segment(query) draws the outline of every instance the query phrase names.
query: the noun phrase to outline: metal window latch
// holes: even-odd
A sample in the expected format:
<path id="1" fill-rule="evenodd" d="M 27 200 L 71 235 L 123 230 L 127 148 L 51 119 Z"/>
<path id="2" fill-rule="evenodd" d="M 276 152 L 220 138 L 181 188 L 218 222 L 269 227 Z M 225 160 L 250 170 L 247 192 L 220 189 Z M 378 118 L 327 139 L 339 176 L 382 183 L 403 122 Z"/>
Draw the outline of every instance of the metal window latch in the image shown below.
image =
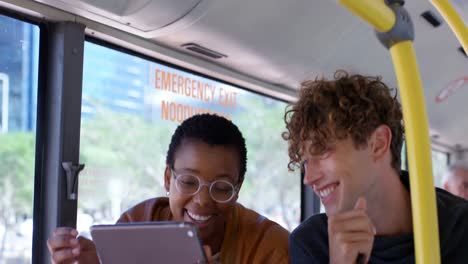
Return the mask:
<path id="1" fill-rule="evenodd" d="M 82 164 L 74 164 L 71 162 L 62 162 L 62 166 L 66 173 L 67 199 L 72 200 L 76 200 L 77 198 L 78 176 L 80 172 L 84 167 L 86 165 Z"/>

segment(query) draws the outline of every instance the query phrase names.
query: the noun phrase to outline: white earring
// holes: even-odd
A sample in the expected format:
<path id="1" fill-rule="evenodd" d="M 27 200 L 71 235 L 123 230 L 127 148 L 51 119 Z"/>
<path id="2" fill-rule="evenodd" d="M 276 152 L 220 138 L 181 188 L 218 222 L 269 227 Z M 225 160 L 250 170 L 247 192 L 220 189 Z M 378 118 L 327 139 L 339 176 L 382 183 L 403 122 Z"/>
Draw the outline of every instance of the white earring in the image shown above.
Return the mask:
<path id="1" fill-rule="evenodd" d="M 170 193 L 169 192 L 168 190 L 166 193 L 167 198 L 168 197 Z"/>

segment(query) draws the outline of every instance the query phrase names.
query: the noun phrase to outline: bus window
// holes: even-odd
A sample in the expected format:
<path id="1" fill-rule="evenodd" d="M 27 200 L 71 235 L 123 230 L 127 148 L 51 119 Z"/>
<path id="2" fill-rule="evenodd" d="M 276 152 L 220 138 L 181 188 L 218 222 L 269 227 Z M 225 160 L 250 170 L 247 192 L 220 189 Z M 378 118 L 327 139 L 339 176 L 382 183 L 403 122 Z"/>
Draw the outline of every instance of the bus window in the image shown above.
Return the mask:
<path id="1" fill-rule="evenodd" d="M 448 167 L 448 153 L 433 149 L 431 150 L 432 158 L 432 164 L 434 181 L 434 185 L 437 187 L 442 188 L 442 184 L 443 176 Z M 401 156 L 402 158 L 402 162 L 401 166 L 402 170 L 408 170 L 407 165 L 407 156 L 406 145 L 404 142 Z"/>
<path id="2" fill-rule="evenodd" d="M 431 150 L 432 158 L 432 164 L 434 181 L 434 185 L 437 187 L 442 188 L 442 181 L 443 175 L 448 167 L 448 153 L 433 149 Z M 407 160 L 407 155 L 406 144 L 404 141 L 403 143 L 401 155 L 401 169 L 404 170 L 409 170 L 409 168 L 407 168 L 408 161 Z"/>
<path id="3" fill-rule="evenodd" d="M 0 263 L 31 263 L 33 216 L 33 199 L 34 177 L 36 119 L 38 67 L 39 39 L 39 30 L 38 26 L 0 15 L 0 143 Z"/>
<path id="4" fill-rule="evenodd" d="M 448 168 L 448 155 L 447 153 L 435 150 L 432 150 L 432 163 L 434 179 L 434 185 L 437 187 L 442 188 L 442 182 L 444 174 Z"/>
<path id="5" fill-rule="evenodd" d="M 408 163 L 407 156 L 406 143 L 404 140 L 403 142 L 401 154 L 401 168 L 402 170 L 406 170 L 407 172 L 408 168 L 407 167 Z"/>
<path id="6" fill-rule="evenodd" d="M 246 176 L 240 194 L 239 202 L 276 221 L 291 231 L 299 224 L 300 204 L 300 181 L 299 172 L 289 173 L 287 167 L 287 144 L 281 137 L 284 127 L 282 120 L 286 103 L 249 92 L 239 88 L 121 52 L 90 42 L 86 42 L 84 58 L 82 117 L 80 148 L 80 162 L 86 164 L 84 171 L 80 174 L 77 223 L 78 231 L 86 233 L 91 224 L 114 223 L 123 211 L 140 201 L 157 196 L 165 196 L 163 177 L 166 155 L 171 135 L 179 123 L 193 114 L 204 112 L 216 113 L 231 119 L 240 129 L 246 138 L 248 154 L 248 164 Z"/>

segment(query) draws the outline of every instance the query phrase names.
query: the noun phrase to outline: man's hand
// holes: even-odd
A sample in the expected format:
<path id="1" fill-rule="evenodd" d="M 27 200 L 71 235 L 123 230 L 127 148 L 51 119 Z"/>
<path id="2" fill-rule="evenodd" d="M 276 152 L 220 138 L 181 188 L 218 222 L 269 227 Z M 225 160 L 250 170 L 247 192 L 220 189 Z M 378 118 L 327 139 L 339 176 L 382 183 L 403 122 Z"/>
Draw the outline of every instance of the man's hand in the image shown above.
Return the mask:
<path id="1" fill-rule="evenodd" d="M 359 254 L 363 254 L 365 264 L 369 261 L 375 234 L 375 228 L 366 212 L 367 206 L 366 200 L 363 198 L 359 198 L 356 202 L 354 209 L 349 211 L 332 216 L 328 218 L 328 233 L 329 241 L 330 263 L 335 264 L 350 263 L 355 264 Z"/>
<path id="2" fill-rule="evenodd" d="M 54 264 L 69 264 L 74 263 L 99 264 L 99 261 L 94 243 L 90 240 L 82 237 L 77 237 L 78 233 L 75 229 L 66 227 L 60 227 L 54 231 L 52 236 L 48 239 L 47 243 L 49 251 L 51 255 L 51 262 Z"/>

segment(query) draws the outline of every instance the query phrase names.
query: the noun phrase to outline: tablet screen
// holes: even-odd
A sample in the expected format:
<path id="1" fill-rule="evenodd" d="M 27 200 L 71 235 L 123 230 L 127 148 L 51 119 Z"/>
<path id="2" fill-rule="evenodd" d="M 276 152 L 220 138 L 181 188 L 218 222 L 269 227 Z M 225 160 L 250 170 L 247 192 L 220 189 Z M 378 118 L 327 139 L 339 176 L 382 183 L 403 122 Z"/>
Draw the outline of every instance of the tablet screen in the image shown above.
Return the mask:
<path id="1" fill-rule="evenodd" d="M 206 259 L 201 242 L 200 242 L 197 229 L 193 224 L 177 222 L 146 222 L 142 223 L 130 223 L 111 225 L 96 225 L 91 227 L 91 234 L 97 249 L 98 254 L 102 264 L 127 264 L 132 263 L 136 264 L 145 263 L 205 263 Z"/>

